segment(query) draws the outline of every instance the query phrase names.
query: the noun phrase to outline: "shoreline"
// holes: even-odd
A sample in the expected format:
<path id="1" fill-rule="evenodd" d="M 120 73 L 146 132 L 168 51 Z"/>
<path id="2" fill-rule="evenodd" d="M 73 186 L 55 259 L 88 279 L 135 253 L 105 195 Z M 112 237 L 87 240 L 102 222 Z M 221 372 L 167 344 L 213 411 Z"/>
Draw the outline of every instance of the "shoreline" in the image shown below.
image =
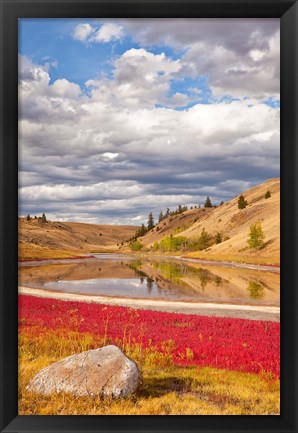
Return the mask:
<path id="1" fill-rule="evenodd" d="M 23 263 L 51 261 L 72 260 L 76 260 L 95 259 L 102 254 L 117 254 L 125 256 L 129 256 L 137 258 L 140 257 L 150 258 L 167 259 L 187 262 L 194 263 L 223 267 L 240 268 L 280 273 L 280 264 L 258 264 L 241 262 L 218 261 L 211 259 L 203 259 L 184 256 L 158 255 L 147 254 L 143 254 L 137 255 L 130 252 L 115 252 L 111 253 L 101 252 L 94 252 L 89 255 L 55 258 L 47 258 L 25 259 L 19 259 L 18 263 Z"/>
<path id="2" fill-rule="evenodd" d="M 63 257 L 47 258 L 23 259 L 18 259 L 18 263 L 34 262 L 38 261 L 49 261 L 68 260 L 77 260 L 95 258 L 95 256 L 93 255 L 84 255 L 82 256 L 77 256 Z"/>
<path id="3" fill-rule="evenodd" d="M 170 312 L 184 314 L 191 314 L 203 316 L 228 317 L 233 318 L 240 318 L 252 320 L 259 320 L 280 322 L 280 308 L 273 306 L 260 306 L 212 303 L 196 302 L 198 303 L 189 303 L 185 301 L 171 301 L 129 298 L 115 298 L 93 295 L 75 294 L 63 292 L 57 292 L 27 287 L 19 285 L 18 290 L 19 295 L 25 295 L 69 301 L 76 301 L 90 303 L 96 303 L 110 305 L 121 306 L 138 309 Z"/>
<path id="4" fill-rule="evenodd" d="M 140 254 L 141 257 L 146 257 L 153 258 L 155 257 L 159 259 L 168 259 L 188 262 L 215 266 L 221 267 L 240 268 L 255 270 L 263 271 L 267 271 L 271 272 L 280 273 L 280 265 L 276 264 L 258 264 L 242 262 L 218 261 L 211 259 L 203 259 L 191 257 L 184 256 L 158 255 L 152 255 Z M 139 257 L 136 254 L 135 257 Z"/>
<path id="5" fill-rule="evenodd" d="M 202 259 L 189 257 L 179 256 L 179 260 L 202 264 L 217 266 L 237 268 L 242 268 L 256 270 L 273 272 L 280 273 L 280 265 L 274 264 L 273 265 L 269 264 L 257 264 L 241 262 L 237 262 L 219 261 L 208 259 Z"/>

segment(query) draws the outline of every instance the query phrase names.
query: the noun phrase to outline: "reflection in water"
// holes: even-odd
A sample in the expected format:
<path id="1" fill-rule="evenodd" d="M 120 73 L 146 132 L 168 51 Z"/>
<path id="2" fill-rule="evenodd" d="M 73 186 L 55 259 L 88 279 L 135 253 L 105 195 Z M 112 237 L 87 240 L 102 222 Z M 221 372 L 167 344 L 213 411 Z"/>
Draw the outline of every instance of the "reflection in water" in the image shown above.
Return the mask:
<path id="1" fill-rule="evenodd" d="M 149 295 L 152 294 L 152 297 L 156 297 L 159 291 L 157 286 L 154 281 L 148 278 L 145 285 L 145 281 L 138 278 L 104 278 L 100 279 L 76 280 L 49 281 L 43 284 L 43 289 L 72 293 L 86 293 L 94 295 L 117 296 L 138 298 L 141 293 Z"/>
<path id="2" fill-rule="evenodd" d="M 197 301 L 279 305 L 279 273 L 256 270 L 205 265 L 170 259 L 147 258 L 137 259 L 132 256 L 127 257 L 119 255 L 105 254 L 93 259 L 78 261 L 65 260 L 52 262 L 48 261 L 20 264 L 19 269 L 19 284 L 31 287 L 37 287 L 45 289 L 110 296 L 117 296 Z"/>
<path id="3" fill-rule="evenodd" d="M 203 291 L 204 291 L 204 290 L 207 285 L 208 281 L 212 280 L 210 279 L 212 278 L 208 278 L 208 271 L 207 271 L 204 269 L 200 269 L 199 276 L 201 284 L 201 287 Z"/>
<path id="4" fill-rule="evenodd" d="M 219 287 L 222 283 L 222 278 L 216 275 L 215 280 L 216 286 Z"/>
<path id="5" fill-rule="evenodd" d="M 264 294 L 264 289 L 261 284 L 254 281 L 250 281 L 249 284 L 248 288 L 250 295 L 251 298 L 256 299 L 260 299 L 264 297 L 265 293 Z"/>
<path id="6" fill-rule="evenodd" d="M 147 285 L 148 293 L 151 293 L 153 289 L 154 281 L 152 279 L 148 278 L 147 279 Z"/>

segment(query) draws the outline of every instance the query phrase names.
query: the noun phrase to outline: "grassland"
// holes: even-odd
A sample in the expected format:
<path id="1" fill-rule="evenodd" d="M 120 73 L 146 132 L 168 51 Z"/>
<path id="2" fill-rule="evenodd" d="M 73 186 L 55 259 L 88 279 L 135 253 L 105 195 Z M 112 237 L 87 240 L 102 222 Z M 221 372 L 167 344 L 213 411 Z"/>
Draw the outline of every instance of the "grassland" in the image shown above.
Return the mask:
<path id="1" fill-rule="evenodd" d="M 183 238 L 195 244 L 204 229 L 214 241 L 216 234 L 222 238 L 220 243 L 214 242 L 203 250 L 199 248 L 191 249 L 181 249 L 170 253 L 195 258 L 212 260 L 245 263 L 279 265 L 280 261 L 280 182 L 279 178 L 273 178 L 242 193 L 249 204 L 245 209 L 238 209 L 238 196 L 220 206 L 209 208 L 201 208 L 191 209 L 180 214 L 172 215 L 157 223 L 155 227 L 138 240 L 143 246 L 141 252 L 153 254 L 164 254 L 164 251 L 156 250 L 155 246 L 170 236 Z M 19 259 L 50 258 L 64 258 L 82 254 L 89 254 L 93 252 L 131 252 L 128 240 L 135 236 L 138 226 L 122 226 L 102 225 L 67 222 L 51 222 L 33 218 L 29 222 L 24 218 L 19 218 Z M 249 249 L 247 242 L 250 225 L 260 221 L 265 235 L 265 240 L 263 246 L 256 250 Z M 271 194 L 270 198 L 265 198 L 267 190 Z"/>
<path id="2" fill-rule="evenodd" d="M 39 218 L 33 218 L 29 221 L 25 218 L 20 218 L 18 222 L 19 224 L 19 242 L 18 247 L 20 260 L 47 259 L 69 258 L 80 255 L 88 255 L 94 252 L 114 252 L 122 242 L 132 236 L 138 227 L 132 226 L 121 226 L 89 224 L 69 222 L 56 222 L 48 221 L 44 222 Z"/>
<path id="3" fill-rule="evenodd" d="M 164 415 L 168 414 L 257 415 L 278 415 L 280 411 L 279 350 L 279 330 L 270 322 L 263 322 L 258 329 L 266 345 L 249 327 L 249 321 L 226 322 L 222 319 L 209 320 L 206 333 L 193 333 L 192 348 L 189 339 L 185 340 L 194 325 L 195 319 L 167 319 L 171 316 L 153 318 L 151 331 L 156 337 L 158 344 L 144 344 L 139 340 L 134 340 L 127 334 L 129 326 L 150 338 L 150 333 L 143 328 L 145 318 L 140 315 L 137 323 L 130 319 L 122 309 L 114 320 L 117 326 L 113 336 L 109 330 L 112 319 L 94 313 L 97 322 L 86 325 L 88 314 L 84 316 L 77 314 L 81 307 L 75 305 L 67 310 L 59 310 L 59 302 L 50 301 L 45 316 L 44 305 L 29 309 L 26 317 L 20 315 L 19 346 L 19 414 L 61 415 L 138 414 Z M 153 245 L 167 236 L 183 236 L 189 239 L 196 238 L 204 228 L 211 236 L 221 232 L 223 241 L 201 251 L 180 251 L 176 254 L 202 259 L 278 265 L 279 261 L 279 214 L 280 208 L 279 179 L 271 179 L 266 182 L 243 193 L 249 204 L 246 209 L 238 210 L 237 197 L 219 207 L 207 209 L 194 209 L 164 220 L 141 239 L 146 253 L 154 254 Z M 44 367 L 69 355 L 105 345 L 111 343 L 116 344 L 137 362 L 142 372 L 143 381 L 136 393 L 129 398 L 118 400 L 91 398 L 78 398 L 65 394 L 55 394 L 43 397 L 27 391 L 26 386 L 36 373 Z M 129 252 L 128 244 L 124 242 L 136 233 L 137 226 L 104 226 L 75 223 L 45 222 L 35 219 L 28 221 L 22 218 L 19 222 L 19 259 L 64 258 L 85 255 L 95 252 Z M 264 246 L 256 251 L 248 250 L 247 237 L 250 224 L 260 220 L 266 236 Z M 179 334 L 181 348 L 178 352 L 175 336 Z M 161 334 L 174 340 L 159 341 Z M 272 196 L 267 200 L 264 195 L 268 189 Z M 73 321 L 76 326 L 67 326 L 67 320 Z M 167 325 L 168 329 L 161 331 L 161 325 Z M 150 312 L 151 318 L 158 312 Z M 247 328 L 249 340 L 245 338 Z M 239 331 L 237 340 L 235 331 Z"/>
<path id="4" fill-rule="evenodd" d="M 196 241 L 204 229 L 214 239 L 216 234 L 220 234 L 222 241 L 218 243 L 214 243 L 205 249 L 192 251 L 185 249 L 179 250 L 176 254 L 194 258 L 242 263 L 265 264 L 278 265 L 280 261 L 280 182 L 279 178 L 273 178 L 242 193 L 249 204 L 245 209 L 238 209 L 238 196 L 220 206 L 214 207 L 189 210 L 161 221 L 155 228 L 139 239 L 144 246 L 142 251 L 161 252 L 153 247 L 168 236 L 181 237 L 191 241 Z M 266 238 L 263 245 L 260 249 L 253 250 L 249 248 L 247 243 L 250 225 L 260 221 Z M 272 195 L 266 200 L 265 195 L 268 190 Z"/>
<path id="5" fill-rule="evenodd" d="M 123 307 L 112 307 L 74 302 L 35 298 L 21 295 L 20 299 L 19 334 L 19 414 L 85 414 L 255 414 L 279 414 L 279 324 L 238 319 L 208 318 L 148 311 L 139 312 Z M 69 355 L 104 346 L 108 344 L 115 344 L 137 363 L 142 373 L 142 384 L 133 396 L 122 400 L 91 398 L 79 398 L 66 394 L 55 394 L 45 397 L 27 391 L 26 386 L 39 370 Z"/>
<path id="6" fill-rule="evenodd" d="M 41 396 L 27 391 L 26 386 L 36 373 L 41 369 L 69 355 L 93 348 L 95 339 L 89 333 L 70 332 L 67 336 L 49 329 L 38 337 L 33 338 L 29 330 L 21 333 L 19 339 L 19 415 L 68 415 L 105 415 L 109 414 L 138 415 L 146 414 L 157 415 L 183 414 L 246 415 L 253 414 L 266 415 L 279 414 L 279 381 L 268 374 L 254 374 L 203 367 L 175 366 L 169 356 L 148 351 L 142 351 L 140 345 L 126 346 L 126 354 L 134 359 L 142 369 L 142 383 L 136 393 L 130 397 L 120 400 L 93 398 L 77 398 L 69 394 L 54 394 L 50 396 Z"/>

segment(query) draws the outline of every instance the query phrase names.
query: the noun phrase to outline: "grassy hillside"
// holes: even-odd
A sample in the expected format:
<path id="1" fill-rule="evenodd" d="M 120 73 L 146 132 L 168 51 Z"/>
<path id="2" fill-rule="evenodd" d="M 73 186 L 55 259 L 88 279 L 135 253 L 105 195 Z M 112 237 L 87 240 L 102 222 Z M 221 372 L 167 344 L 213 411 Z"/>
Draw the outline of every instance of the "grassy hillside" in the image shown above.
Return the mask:
<path id="1" fill-rule="evenodd" d="M 40 219 L 32 219 L 28 221 L 24 218 L 19 218 L 19 259 L 46 258 L 53 258 L 57 257 L 62 258 L 99 251 L 108 251 L 116 249 L 118 244 L 132 236 L 138 227 L 132 226 L 127 226 L 101 225 L 67 222 L 54 222 L 48 221 L 44 222 Z"/>
<path id="2" fill-rule="evenodd" d="M 220 206 L 213 208 L 206 208 L 189 210 L 180 215 L 176 215 L 161 221 L 156 227 L 139 240 L 144 246 L 144 250 L 154 251 L 154 243 L 159 242 L 167 236 L 184 237 L 194 241 L 198 239 L 203 229 L 214 239 L 218 232 L 223 242 L 211 246 L 203 250 L 191 251 L 182 248 L 177 254 L 182 254 L 191 257 L 214 260 L 258 263 L 279 264 L 280 258 L 280 178 L 273 178 L 242 193 L 249 204 L 243 209 L 238 208 L 238 196 Z M 250 225 L 260 221 L 265 236 L 264 245 L 258 250 L 250 250 L 247 243 Z M 268 190 L 272 196 L 266 199 L 265 195 Z"/>
<path id="3" fill-rule="evenodd" d="M 224 261 L 230 261 L 254 263 L 279 264 L 280 260 L 280 182 L 279 178 L 273 178 L 242 193 L 249 204 L 243 209 L 238 208 L 238 196 L 218 207 L 194 209 L 164 219 L 145 235 L 139 239 L 143 246 L 142 251 L 160 254 L 165 252 L 154 247 L 169 236 L 182 237 L 195 245 L 204 229 L 212 240 L 211 245 L 201 250 L 197 247 L 190 248 L 185 246 L 168 253 L 197 258 Z M 19 218 L 19 259 L 67 257 L 99 251 L 119 251 L 126 252 L 130 251 L 130 247 L 126 240 L 134 236 L 138 226 L 123 226 L 99 225 L 69 222 L 44 222 L 40 219 L 32 219 L 28 221 L 24 218 Z M 256 222 L 260 222 L 265 236 L 264 244 L 259 250 L 251 250 L 247 243 L 250 225 Z M 223 242 L 216 244 L 215 238 L 219 234 Z M 266 199 L 265 195 L 268 190 L 272 196 Z"/>

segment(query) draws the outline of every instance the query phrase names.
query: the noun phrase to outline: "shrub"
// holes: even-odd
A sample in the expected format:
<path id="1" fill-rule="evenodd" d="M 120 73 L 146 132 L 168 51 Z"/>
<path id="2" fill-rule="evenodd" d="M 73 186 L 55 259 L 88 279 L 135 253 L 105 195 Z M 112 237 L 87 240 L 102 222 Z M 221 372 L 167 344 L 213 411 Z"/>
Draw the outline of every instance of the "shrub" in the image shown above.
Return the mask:
<path id="1" fill-rule="evenodd" d="M 138 251 L 142 249 L 144 245 L 139 241 L 137 240 L 133 242 L 130 245 L 131 250 L 134 251 Z"/>
<path id="2" fill-rule="evenodd" d="M 254 281 L 250 281 L 249 283 L 248 290 L 251 298 L 255 299 L 259 299 L 263 298 L 264 294 L 264 290 L 263 286 L 259 283 Z"/>
<path id="3" fill-rule="evenodd" d="M 248 203 L 245 199 L 243 195 L 240 195 L 238 201 L 238 208 L 240 209 L 244 209 L 248 204 Z"/>
<path id="4" fill-rule="evenodd" d="M 159 249 L 159 244 L 156 240 L 153 245 L 153 250 L 156 251 Z"/>
<path id="5" fill-rule="evenodd" d="M 182 248 L 182 247 L 187 245 L 187 240 L 186 238 L 181 236 L 177 236 L 175 237 L 171 235 L 166 237 L 160 241 L 160 249 L 164 252 L 173 252 L 177 251 Z"/>
<path id="6" fill-rule="evenodd" d="M 254 249 L 259 249 L 264 243 L 265 235 L 264 233 L 260 222 L 255 222 L 257 223 L 250 225 L 249 237 L 247 241 L 249 248 Z"/>
<path id="7" fill-rule="evenodd" d="M 217 232 L 216 236 L 215 237 L 215 242 L 216 244 L 220 244 L 222 241 L 222 236 L 220 232 Z"/>
<path id="8" fill-rule="evenodd" d="M 265 199 L 267 199 L 271 197 L 271 194 L 269 190 L 265 193 Z"/>
<path id="9" fill-rule="evenodd" d="M 202 250 L 207 248 L 208 247 L 212 245 L 211 237 L 203 227 L 200 237 L 198 238 L 197 245 L 199 250 Z"/>

